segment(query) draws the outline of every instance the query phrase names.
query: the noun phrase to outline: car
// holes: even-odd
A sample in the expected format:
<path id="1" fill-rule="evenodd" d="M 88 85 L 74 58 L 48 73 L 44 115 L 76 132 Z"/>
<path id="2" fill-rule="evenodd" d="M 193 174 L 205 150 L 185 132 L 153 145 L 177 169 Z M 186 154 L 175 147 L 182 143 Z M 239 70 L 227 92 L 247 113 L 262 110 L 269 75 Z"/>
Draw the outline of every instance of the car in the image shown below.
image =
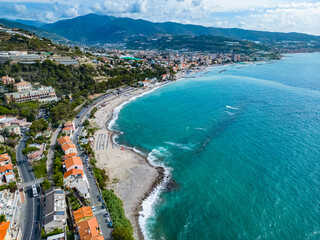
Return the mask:
<path id="1" fill-rule="evenodd" d="M 90 207 L 92 208 L 92 211 L 95 211 L 95 206 Z"/>

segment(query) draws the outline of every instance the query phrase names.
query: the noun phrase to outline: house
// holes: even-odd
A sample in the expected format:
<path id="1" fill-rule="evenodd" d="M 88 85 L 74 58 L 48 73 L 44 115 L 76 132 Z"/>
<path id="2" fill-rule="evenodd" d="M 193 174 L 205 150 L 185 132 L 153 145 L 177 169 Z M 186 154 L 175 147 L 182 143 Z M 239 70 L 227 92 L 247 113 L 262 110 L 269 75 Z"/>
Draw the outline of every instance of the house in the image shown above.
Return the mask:
<path id="1" fill-rule="evenodd" d="M 65 237 L 65 233 L 62 233 L 58 234 L 47 237 L 47 240 L 65 240 L 66 238 Z"/>
<path id="2" fill-rule="evenodd" d="M 70 127 L 72 131 L 75 131 L 75 126 L 74 122 L 70 121 L 64 123 L 64 127 Z"/>
<path id="3" fill-rule="evenodd" d="M 11 158 L 8 153 L 4 153 L 0 155 L 0 167 L 6 165 L 13 163 L 11 162 Z"/>
<path id="4" fill-rule="evenodd" d="M 44 228 L 46 233 L 53 231 L 56 228 L 60 229 L 64 229 L 64 228 L 66 224 L 66 208 L 65 195 L 64 191 L 58 188 L 54 188 L 52 187 L 45 192 L 45 209 L 44 224 Z"/>
<path id="5" fill-rule="evenodd" d="M 69 136 L 66 136 L 62 137 L 58 139 L 57 140 L 61 146 L 62 146 L 67 143 L 73 143 L 70 138 Z"/>
<path id="6" fill-rule="evenodd" d="M 15 124 L 8 126 L 5 128 L 8 129 L 9 133 L 14 134 L 21 135 L 21 131 L 20 126 L 19 126 Z"/>
<path id="7" fill-rule="evenodd" d="M 19 82 L 21 83 L 17 83 L 12 86 L 14 86 L 14 90 L 18 92 L 20 92 L 32 90 L 32 86 L 30 82 Z"/>
<path id="8" fill-rule="evenodd" d="M 6 164 L 8 165 L 1 166 L 0 169 L 0 183 L 6 182 L 7 183 L 13 182 L 15 179 L 14 175 L 13 168 L 12 164 Z"/>
<path id="9" fill-rule="evenodd" d="M 44 152 L 46 144 L 42 143 L 41 145 L 37 144 L 31 144 L 30 147 L 35 147 L 39 149 L 39 150 L 32 152 L 31 153 L 26 156 L 28 156 L 28 160 L 31 161 L 39 160 L 44 156 Z"/>
<path id="10" fill-rule="evenodd" d="M 64 186 L 70 188 L 75 188 L 83 197 L 87 199 L 90 198 L 89 190 L 86 175 L 83 174 L 83 170 L 73 168 L 73 169 L 70 170 L 64 173 Z"/>
<path id="11" fill-rule="evenodd" d="M 70 171 L 72 169 L 78 169 L 83 171 L 83 164 L 81 158 L 77 156 L 73 156 L 69 158 L 64 161 L 64 166 L 66 170 L 66 172 Z"/>
<path id="12" fill-rule="evenodd" d="M 76 146 L 72 143 L 67 143 L 63 145 L 62 144 L 62 148 L 65 154 L 77 153 L 77 151 Z"/>
<path id="13" fill-rule="evenodd" d="M 83 207 L 73 212 L 73 215 L 75 223 L 78 223 L 82 221 L 87 220 L 93 217 L 93 212 L 91 207 Z"/>
<path id="14" fill-rule="evenodd" d="M 2 222 L 0 225 L 0 240 L 4 240 L 11 239 L 9 232 L 9 227 L 10 223 L 9 221 L 7 222 Z"/>
<path id="15" fill-rule="evenodd" d="M 63 161 L 64 161 L 69 158 L 73 156 L 77 156 L 77 153 L 72 153 L 70 154 L 65 155 L 60 159 Z"/>
<path id="16" fill-rule="evenodd" d="M 97 221 L 96 217 L 94 217 L 77 223 L 77 226 L 80 237 L 81 240 L 101 240 L 105 239 L 103 237 Z"/>
<path id="17" fill-rule="evenodd" d="M 71 140 L 69 136 L 65 136 L 63 137 L 62 137 L 57 140 L 61 146 L 61 147 L 63 150 L 65 154 L 66 155 L 70 154 L 75 153 L 77 154 L 77 150 L 75 146 Z"/>
<path id="18" fill-rule="evenodd" d="M 4 85 L 11 84 L 11 83 L 15 83 L 15 79 L 7 76 L 8 75 L 4 76 L 0 79 L 3 81 Z"/>
<path id="19" fill-rule="evenodd" d="M 73 132 L 71 127 L 65 127 L 62 129 L 62 133 L 72 137 L 72 134 Z"/>

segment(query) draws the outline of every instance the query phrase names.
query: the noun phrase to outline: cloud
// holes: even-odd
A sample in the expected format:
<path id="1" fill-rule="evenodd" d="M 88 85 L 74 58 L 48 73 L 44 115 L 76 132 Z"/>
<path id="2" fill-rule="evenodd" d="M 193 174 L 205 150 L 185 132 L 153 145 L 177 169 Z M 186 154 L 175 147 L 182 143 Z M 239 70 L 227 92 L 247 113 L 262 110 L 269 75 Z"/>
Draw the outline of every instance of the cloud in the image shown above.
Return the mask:
<path id="1" fill-rule="evenodd" d="M 13 19 L 20 18 L 46 21 L 50 22 L 82 15 L 90 13 L 94 13 L 119 17 L 126 17 L 139 18 L 157 22 L 172 21 L 183 23 L 188 23 L 199 24 L 207 26 L 228 27 L 239 27 L 249 29 L 256 29 L 274 31 L 294 31 L 310 33 L 320 35 L 320 0 L 215 0 L 112 0 L 48 0 L 0 0 L 0 16 Z"/>

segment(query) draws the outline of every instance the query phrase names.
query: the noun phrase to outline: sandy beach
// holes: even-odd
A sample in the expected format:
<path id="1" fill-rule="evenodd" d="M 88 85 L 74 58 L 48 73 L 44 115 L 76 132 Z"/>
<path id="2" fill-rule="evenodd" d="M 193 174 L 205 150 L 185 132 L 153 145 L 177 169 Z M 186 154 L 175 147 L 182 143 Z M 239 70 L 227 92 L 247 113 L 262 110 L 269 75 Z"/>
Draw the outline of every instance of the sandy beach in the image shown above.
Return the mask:
<path id="1" fill-rule="evenodd" d="M 143 201 L 157 184 L 161 181 L 163 176 L 161 167 L 157 169 L 150 165 L 147 159 L 130 149 L 124 148 L 113 143 L 112 138 L 113 132 L 109 131 L 106 126 L 112 117 L 114 109 L 121 104 L 133 97 L 151 90 L 149 89 L 140 89 L 128 94 L 117 97 L 111 97 L 109 101 L 95 113 L 95 118 L 91 120 L 91 125 L 97 127 L 99 130 L 95 133 L 93 150 L 94 149 L 98 167 L 106 169 L 110 180 L 107 183 L 107 187 L 112 190 L 122 199 L 124 206 L 125 214 L 132 224 L 134 229 L 134 239 L 144 239 L 140 229 L 138 221 L 139 213 Z"/>

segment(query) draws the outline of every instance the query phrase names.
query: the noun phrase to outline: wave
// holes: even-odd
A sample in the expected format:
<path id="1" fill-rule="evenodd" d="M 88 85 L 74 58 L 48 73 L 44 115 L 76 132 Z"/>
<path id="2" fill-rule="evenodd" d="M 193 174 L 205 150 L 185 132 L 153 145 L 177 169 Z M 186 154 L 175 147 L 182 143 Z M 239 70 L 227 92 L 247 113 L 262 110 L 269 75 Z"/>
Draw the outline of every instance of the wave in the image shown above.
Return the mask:
<path id="1" fill-rule="evenodd" d="M 181 149 L 188 150 L 192 150 L 192 144 L 184 144 L 178 143 L 168 142 L 164 142 L 165 144 L 169 144 L 169 145 L 177 147 Z"/>
<path id="2" fill-rule="evenodd" d="M 193 128 L 196 130 L 207 131 L 207 129 L 203 128 Z"/>
<path id="3" fill-rule="evenodd" d="M 226 104 L 226 108 L 227 108 L 235 110 L 240 110 L 238 108 L 227 105 Z"/>
<path id="4" fill-rule="evenodd" d="M 162 191 L 164 190 L 170 179 L 171 168 L 164 166 L 164 164 L 159 162 L 159 157 L 163 158 L 169 155 L 168 149 L 161 147 L 154 149 L 149 153 L 147 158 L 151 165 L 155 167 L 161 166 L 164 170 L 164 178 L 162 182 L 155 188 L 143 202 L 142 205 L 142 209 L 139 213 L 139 219 L 138 221 L 142 232 L 145 239 L 151 239 L 151 237 L 147 229 L 147 221 L 152 215 L 153 217 L 155 213 L 154 210 L 154 206 L 158 203 L 159 197 Z"/>

